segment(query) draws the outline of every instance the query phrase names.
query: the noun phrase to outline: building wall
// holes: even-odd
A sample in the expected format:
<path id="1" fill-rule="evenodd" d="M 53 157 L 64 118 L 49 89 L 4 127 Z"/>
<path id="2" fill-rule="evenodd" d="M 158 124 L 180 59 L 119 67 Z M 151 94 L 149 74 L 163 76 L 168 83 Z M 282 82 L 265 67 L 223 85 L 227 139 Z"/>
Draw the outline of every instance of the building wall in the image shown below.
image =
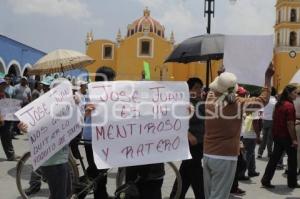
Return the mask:
<path id="1" fill-rule="evenodd" d="M 275 51 L 273 59 L 275 67 L 274 85 L 279 91 L 283 89 L 290 81 L 294 74 L 299 70 L 300 66 L 300 0 L 278 0 L 276 6 L 276 22 L 274 27 L 275 37 Z M 296 32 L 296 46 L 290 46 L 289 42 L 290 40 L 290 32 Z M 290 19 L 292 9 L 296 9 L 296 21 L 292 23 Z M 296 57 L 290 55 L 295 52 Z"/>
<path id="2" fill-rule="evenodd" d="M 46 53 L 26 45 L 19 42 L 10 38 L 0 35 L 0 72 L 4 73 L 8 72 L 10 67 L 14 67 L 17 69 L 18 75 L 23 75 L 23 73 L 26 67 L 30 67 L 40 58 L 46 54 Z"/>
<path id="3" fill-rule="evenodd" d="M 111 67 L 116 70 L 116 56 L 117 58 L 116 45 L 112 41 L 108 40 L 96 40 L 92 42 L 91 42 L 88 47 L 86 53 L 88 55 L 94 59 L 95 59 L 95 62 L 87 67 L 86 69 L 90 72 L 88 73 L 95 73 L 99 67 L 100 68 L 102 66 L 107 66 Z M 105 59 L 103 59 L 103 46 L 107 44 L 112 45 L 113 47 L 113 56 L 111 60 Z"/>
<path id="4" fill-rule="evenodd" d="M 138 33 L 123 40 L 119 44 L 115 44 L 110 41 L 115 47 L 113 60 L 106 61 L 101 58 L 102 49 L 101 47 L 104 43 L 108 43 L 108 40 L 96 40 L 92 42 L 88 45 L 86 53 L 90 56 L 96 60 L 93 64 L 88 66 L 87 68 L 89 72 L 94 73 L 99 67 L 104 66 L 109 66 L 115 69 L 117 73 L 117 80 L 140 80 L 143 69 L 143 62 L 146 61 L 150 64 L 151 74 L 151 80 L 160 80 L 161 78 L 164 80 L 168 80 L 172 79 L 173 75 L 173 68 L 168 64 L 163 63 L 165 59 L 170 53 L 172 51 L 173 45 L 168 41 L 150 32 L 146 35 L 143 33 Z M 144 38 L 152 40 L 152 52 L 151 56 L 139 56 L 138 46 L 139 40 Z"/>
<path id="5" fill-rule="evenodd" d="M 294 58 L 292 58 L 290 57 L 288 52 L 282 52 L 280 53 L 276 53 L 274 57 L 274 60 L 276 71 L 274 78 L 274 85 L 279 89 L 277 90 L 282 90 L 290 81 L 295 73 L 300 69 L 300 54 L 299 54 Z"/>

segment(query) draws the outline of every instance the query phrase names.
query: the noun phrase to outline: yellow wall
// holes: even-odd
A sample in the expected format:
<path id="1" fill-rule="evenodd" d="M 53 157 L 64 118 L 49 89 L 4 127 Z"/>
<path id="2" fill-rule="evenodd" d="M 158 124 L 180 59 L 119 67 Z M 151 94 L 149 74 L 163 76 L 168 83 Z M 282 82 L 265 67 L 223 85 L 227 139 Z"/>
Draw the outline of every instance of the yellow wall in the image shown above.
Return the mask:
<path id="1" fill-rule="evenodd" d="M 112 41 L 106 40 L 96 40 L 89 44 L 89 45 L 86 51 L 86 54 L 96 60 L 95 61 L 95 62 L 87 67 L 86 69 L 90 72 L 88 73 L 95 73 L 98 68 L 102 66 L 107 66 L 112 67 L 115 71 L 116 69 L 116 60 L 115 62 L 116 54 L 116 46 Z M 106 44 L 109 44 L 114 45 L 113 59 L 111 60 L 103 60 L 102 57 L 102 50 L 103 50 L 102 46 Z"/>
<path id="2" fill-rule="evenodd" d="M 174 46 L 168 41 L 152 33 L 148 33 L 147 37 L 152 38 L 154 46 L 153 57 L 138 57 L 138 39 L 146 36 L 142 33 L 136 33 L 136 34 L 121 41 L 119 45 L 108 40 L 95 40 L 89 44 L 86 53 L 97 61 L 90 65 L 86 69 L 91 73 L 95 73 L 98 68 L 105 65 L 113 68 L 117 73 L 117 80 L 140 80 L 143 67 L 143 61 L 146 61 L 150 63 L 151 75 L 151 80 L 166 80 L 185 81 L 191 77 L 199 77 L 205 84 L 206 80 L 206 62 L 195 62 L 187 64 L 173 63 L 164 63 L 164 61 L 171 52 Z M 102 46 L 107 43 L 114 45 L 114 53 L 113 60 L 102 60 Z M 210 74 L 210 80 L 212 80 L 216 77 L 217 71 L 220 65 L 220 61 L 212 61 L 212 77 Z M 160 74 L 162 70 L 164 74 Z"/>
<path id="3" fill-rule="evenodd" d="M 96 40 L 90 43 L 87 48 L 86 54 L 97 60 L 86 68 L 91 73 L 95 73 L 98 68 L 105 65 L 114 68 L 117 73 L 117 80 L 140 80 L 143 69 L 143 61 L 146 61 L 150 63 L 151 75 L 151 80 L 160 80 L 161 78 L 164 80 L 174 80 L 174 77 L 172 64 L 164 64 L 164 61 L 173 49 L 173 45 L 168 41 L 150 32 L 148 35 L 144 35 L 144 33 L 138 33 L 121 41 L 119 45 L 115 44 L 108 40 Z M 149 57 L 138 57 L 138 44 L 139 38 L 146 38 L 153 39 L 153 56 Z M 114 44 L 115 48 L 113 60 L 102 60 L 102 45 L 107 43 Z M 161 75 L 161 71 L 163 71 L 162 77 Z"/>
<path id="4" fill-rule="evenodd" d="M 174 73 L 174 80 L 178 80 L 185 81 L 189 78 L 192 77 L 198 77 L 203 81 L 204 85 L 206 81 L 206 62 L 194 62 L 192 63 L 186 64 L 174 63 L 172 64 Z M 210 82 L 217 76 L 217 72 L 222 62 L 222 60 L 218 60 L 220 61 L 212 61 L 211 66 L 211 73 L 209 76 Z"/>
<path id="5" fill-rule="evenodd" d="M 275 68 L 274 82 L 274 86 L 280 91 L 291 81 L 291 79 L 300 67 L 300 59 L 299 46 L 294 47 L 288 46 L 290 45 L 284 43 L 281 37 L 281 43 L 279 47 L 276 42 L 277 47 L 275 51 L 273 59 Z M 277 0 L 276 8 L 277 12 L 280 9 L 282 13 L 282 7 L 286 11 L 285 15 L 286 21 L 281 17 L 281 22 L 276 21 L 277 24 L 274 27 L 275 32 L 280 32 L 281 30 L 286 31 L 293 31 L 298 32 L 300 28 L 300 24 L 297 18 L 297 22 L 290 22 L 290 18 L 288 8 L 295 8 L 297 12 L 299 12 L 298 8 L 300 7 L 300 1 L 298 0 L 293 1 L 283 0 Z M 293 50 L 297 53 L 296 58 L 291 58 L 288 53 Z M 277 34 L 276 37 L 275 41 L 277 41 Z M 285 41 L 289 39 L 284 38 Z M 297 13 L 298 16 L 300 13 Z M 278 19 L 278 16 L 275 18 Z M 299 37 L 299 34 L 296 36 Z M 286 37 L 288 36 L 284 34 Z"/>
<path id="6" fill-rule="evenodd" d="M 143 61 L 147 61 L 150 65 L 151 73 L 151 79 L 156 80 L 160 80 L 160 70 L 163 70 L 164 61 L 167 55 L 171 52 L 172 48 L 172 44 L 168 41 L 161 38 L 155 34 L 151 33 L 145 36 L 143 33 L 138 33 L 128 38 L 123 40 L 120 44 L 120 46 L 117 51 L 117 72 L 118 76 L 117 79 L 121 79 L 140 80 L 141 78 L 141 74 L 143 70 Z M 138 52 L 138 46 L 139 38 L 146 38 L 153 39 L 153 53 L 151 57 L 139 57 Z M 166 71 L 168 71 L 169 75 L 167 75 L 167 79 L 171 79 L 169 78 L 173 75 L 170 74 L 171 71 L 170 69 L 164 69 Z M 167 67 L 167 64 L 164 66 Z"/>
<path id="7" fill-rule="evenodd" d="M 276 72 L 274 78 L 275 87 L 279 90 L 282 90 L 290 81 L 293 76 L 300 68 L 300 55 L 297 55 L 294 59 L 288 56 L 290 55 L 286 52 L 281 52 L 283 53 L 276 53 L 274 57 L 274 61 Z"/>

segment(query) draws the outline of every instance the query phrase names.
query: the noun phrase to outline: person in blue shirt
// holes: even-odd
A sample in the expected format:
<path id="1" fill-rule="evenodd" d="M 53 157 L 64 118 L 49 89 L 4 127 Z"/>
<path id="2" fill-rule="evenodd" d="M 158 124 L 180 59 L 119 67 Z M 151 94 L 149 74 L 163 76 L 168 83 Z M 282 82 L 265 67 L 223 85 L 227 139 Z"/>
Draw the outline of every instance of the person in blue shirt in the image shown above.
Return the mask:
<path id="1" fill-rule="evenodd" d="M 91 104 L 87 104 L 85 109 L 85 125 L 83 129 L 83 136 L 84 140 L 86 140 L 90 142 L 90 144 L 85 145 L 86 158 L 87 158 L 88 165 L 87 172 L 90 177 L 95 178 L 102 172 L 106 172 L 108 170 L 104 169 L 97 169 L 96 165 L 94 161 L 92 146 L 91 142 L 92 140 L 91 116 L 91 112 L 95 109 L 95 105 Z M 114 70 L 113 69 L 109 67 L 103 66 L 97 71 L 97 75 L 96 76 L 95 81 L 112 81 L 114 80 L 116 75 Z M 94 198 L 109 199 L 106 187 L 107 180 L 107 176 L 103 176 L 103 178 L 100 178 L 94 190 Z M 85 97 L 84 102 L 88 103 L 89 101 L 88 97 Z"/>

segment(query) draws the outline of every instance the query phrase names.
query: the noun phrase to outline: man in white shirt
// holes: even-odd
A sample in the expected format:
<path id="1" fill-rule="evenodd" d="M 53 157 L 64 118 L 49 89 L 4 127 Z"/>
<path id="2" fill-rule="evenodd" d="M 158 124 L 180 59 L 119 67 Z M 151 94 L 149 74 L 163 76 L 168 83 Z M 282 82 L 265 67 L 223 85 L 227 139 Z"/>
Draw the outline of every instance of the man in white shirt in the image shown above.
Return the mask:
<path id="1" fill-rule="evenodd" d="M 263 127 L 262 132 L 263 130 L 263 136 L 262 141 L 260 145 L 258 150 L 258 154 L 257 158 L 262 158 L 262 155 L 267 145 L 268 155 L 268 157 L 270 157 L 272 153 L 273 140 L 272 135 L 272 122 L 273 118 L 272 118 L 275 105 L 277 101 L 276 97 L 275 97 L 277 93 L 275 88 L 273 86 L 272 89 L 270 99 L 268 104 L 264 107 L 263 112 L 263 118 L 262 116 L 263 122 Z"/>
<path id="2" fill-rule="evenodd" d="M 17 99 L 22 100 L 22 106 L 24 106 L 29 103 L 31 102 L 31 91 L 29 87 L 28 86 L 28 82 L 26 77 L 22 77 L 20 83 L 15 86 L 15 96 L 13 98 Z"/>

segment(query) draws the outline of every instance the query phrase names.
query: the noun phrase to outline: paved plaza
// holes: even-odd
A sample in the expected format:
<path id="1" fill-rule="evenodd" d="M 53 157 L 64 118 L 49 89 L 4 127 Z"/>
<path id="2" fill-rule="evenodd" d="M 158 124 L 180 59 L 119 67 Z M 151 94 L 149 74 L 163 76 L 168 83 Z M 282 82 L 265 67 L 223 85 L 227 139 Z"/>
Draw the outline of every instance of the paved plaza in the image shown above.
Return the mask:
<path id="1" fill-rule="evenodd" d="M 300 189 L 291 189 L 286 186 L 286 177 L 283 173 L 283 170 L 277 170 L 274 178 L 272 182 L 277 187 L 274 189 L 269 189 L 269 190 L 262 188 L 259 181 L 264 170 L 267 162 L 267 157 L 256 161 L 258 169 L 257 170 L 261 173 L 260 177 L 256 177 L 251 179 L 251 181 L 240 182 L 240 187 L 247 191 L 246 195 L 237 197 L 233 195 L 231 199 L 236 199 L 240 198 L 245 199 L 264 199 L 268 198 L 273 199 L 300 199 Z M 9 162 L 5 160 L 5 156 L 2 149 L 0 151 L 0 199 L 21 199 L 17 190 L 15 179 L 15 171 L 16 162 Z M 19 140 L 13 140 L 16 152 L 19 156 L 29 149 L 29 147 L 26 139 L 26 135 L 18 136 Z M 165 181 L 162 190 L 164 198 L 168 198 L 172 185 L 173 185 L 174 175 L 171 175 L 169 168 L 167 170 L 168 175 L 165 177 Z M 108 188 L 110 194 L 112 194 L 115 187 L 115 170 L 112 170 L 109 175 Z M 194 198 L 193 194 L 190 189 L 186 198 L 190 199 Z M 41 193 L 32 198 L 48 198 Z M 90 196 L 86 198 L 92 198 L 91 194 Z"/>

